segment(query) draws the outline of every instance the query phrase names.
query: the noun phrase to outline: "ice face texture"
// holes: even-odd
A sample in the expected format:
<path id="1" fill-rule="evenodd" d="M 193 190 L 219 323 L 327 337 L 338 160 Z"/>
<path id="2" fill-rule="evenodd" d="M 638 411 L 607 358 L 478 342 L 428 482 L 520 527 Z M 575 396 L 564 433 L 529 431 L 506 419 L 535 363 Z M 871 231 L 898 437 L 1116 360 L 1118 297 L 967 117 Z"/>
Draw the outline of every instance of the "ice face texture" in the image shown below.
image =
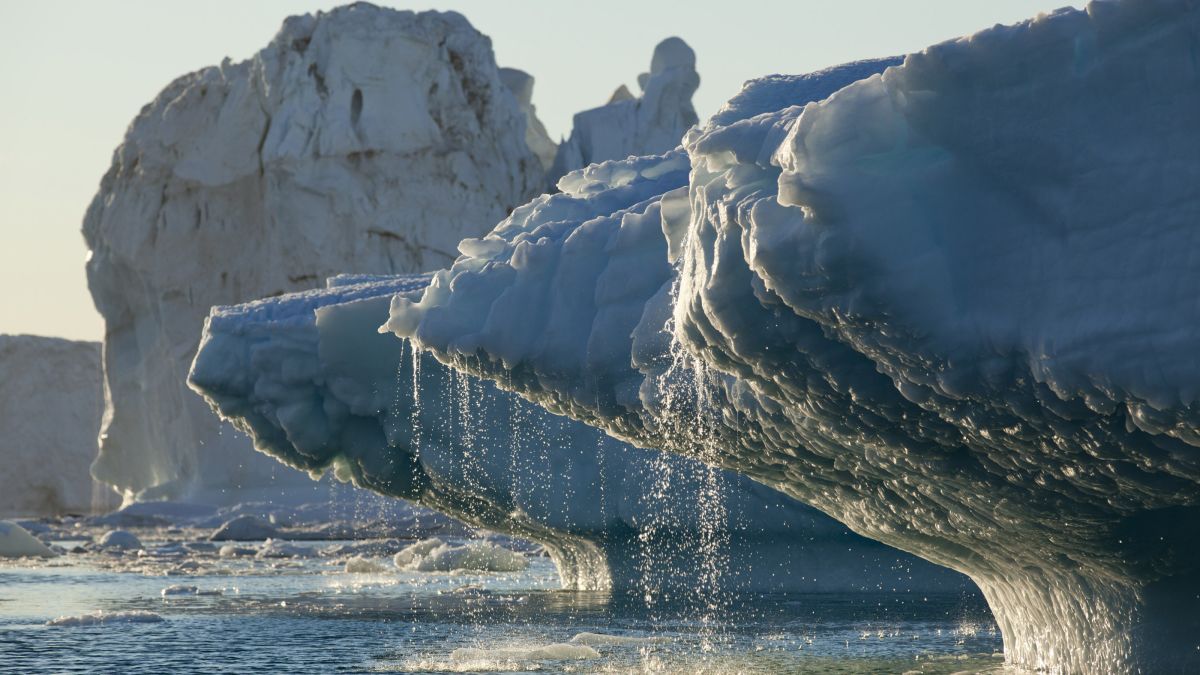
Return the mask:
<path id="1" fill-rule="evenodd" d="M 68 512 L 89 513 L 93 503 L 93 481 L 88 470 L 95 457 L 103 403 L 99 343 L 26 335 L 0 335 L 0 446 L 4 464 L 5 486 L 0 492 L 0 516 L 56 515 Z"/>
<path id="2" fill-rule="evenodd" d="M 651 183 L 648 157 L 588 169 L 595 180 L 555 205 L 543 200 L 521 208 L 434 281 L 420 299 L 394 299 L 389 327 L 458 369 L 493 378 L 546 406 L 640 443 L 697 456 L 780 486 L 865 534 L 965 572 L 981 586 L 1004 633 L 1007 660 L 1020 666 L 1065 672 L 1189 672 L 1200 669 L 1199 435 L 1195 240 L 1200 219 L 1200 4 L 1187 0 L 1098 2 L 930 48 L 816 103 L 737 121 L 719 118 L 686 138 L 689 184 L 596 217 L 603 199 Z"/>
<path id="3" fill-rule="evenodd" d="M 532 75 L 515 68 L 500 68 L 499 73 L 502 81 L 516 99 L 521 110 L 525 114 L 526 124 L 526 144 L 537 157 L 543 170 L 549 170 L 553 163 L 558 146 L 550 137 L 544 126 L 536 114 L 536 107 L 532 102 L 534 79 Z"/>
<path id="4" fill-rule="evenodd" d="M 684 133 L 699 120 L 690 100 L 699 85 L 695 53 L 681 38 L 671 37 L 658 43 L 652 56 L 651 71 L 640 75 L 638 81 L 643 92 L 636 98 L 622 85 L 606 105 L 577 113 L 574 117 L 572 131 L 568 139 L 559 145 L 546 182 L 552 190 L 560 177 L 572 171 L 607 160 L 622 159 L 632 155 L 645 155 L 661 153 L 676 147 Z"/>
<path id="5" fill-rule="evenodd" d="M 88 266 L 89 288 L 106 324 L 104 361 L 107 407 L 96 475 L 128 496 L 223 499 L 237 498 L 228 488 L 288 484 L 280 466 L 248 451 L 244 438 L 219 422 L 184 384 L 209 307 L 319 286 L 326 277 L 341 272 L 414 272 L 442 267 L 454 259 L 457 241 L 480 233 L 540 190 L 544 172 L 526 144 L 526 114 L 502 82 L 488 40 L 458 14 L 397 12 L 360 3 L 329 12 L 289 18 L 269 45 L 248 61 L 207 68 L 174 81 L 134 119 L 86 216 L 83 231 L 91 252 Z"/>
<path id="6" fill-rule="evenodd" d="M 429 282 L 429 275 L 335 278 L 327 290 L 304 292 L 213 311 L 189 379 L 219 413 L 253 436 L 258 449 L 300 469 L 317 474 L 331 468 L 343 479 L 384 494 L 412 500 L 477 525 L 541 542 L 555 561 L 565 588 L 633 591 L 656 598 L 665 593 L 760 591 L 956 590 L 970 587 L 964 577 L 858 536 L 821 513 L 753 481 L 678 456 L 630 447 L 587 425 L 549 413 L 489 383 L 455 372 L 377 328 L 387 320 L 392 295 L 418 296 Z M 680 183 L 683 172 L 663 179 Z"/>

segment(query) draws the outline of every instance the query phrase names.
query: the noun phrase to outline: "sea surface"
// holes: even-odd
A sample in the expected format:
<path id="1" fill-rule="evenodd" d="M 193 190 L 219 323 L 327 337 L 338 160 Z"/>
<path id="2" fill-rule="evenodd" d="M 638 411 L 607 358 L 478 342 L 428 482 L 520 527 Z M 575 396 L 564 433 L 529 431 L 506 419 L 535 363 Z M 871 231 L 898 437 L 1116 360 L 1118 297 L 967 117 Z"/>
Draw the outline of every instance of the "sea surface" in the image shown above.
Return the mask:
<path id="1" fill-rule="evenodd" d="M 327 553 L 338 542 L 295 542 L 284 558 L 222 557 L 214 550 L 187 550 L 178 536 L 162 541 L 143 540 L 143 552 L 79 552 L 48 560 L 0 560 L 0 672 L 222 673 L 227 672 L 433 673 L 437 672 L 572 673 L 934 673 L 1003 671 L 1000 635 L 981 597 L 975 594 L 783 594 L 709 599 L 701 588 L 692 597 L 664 598 L 650 605 L 636 597 L 561 591 L 552 561 L 535 554 L 527 571 L 505 573 L 400 571 L 385 554 L 374 557 L 381 571 L 358 575 L 345 572 L 346 557 Z"/>

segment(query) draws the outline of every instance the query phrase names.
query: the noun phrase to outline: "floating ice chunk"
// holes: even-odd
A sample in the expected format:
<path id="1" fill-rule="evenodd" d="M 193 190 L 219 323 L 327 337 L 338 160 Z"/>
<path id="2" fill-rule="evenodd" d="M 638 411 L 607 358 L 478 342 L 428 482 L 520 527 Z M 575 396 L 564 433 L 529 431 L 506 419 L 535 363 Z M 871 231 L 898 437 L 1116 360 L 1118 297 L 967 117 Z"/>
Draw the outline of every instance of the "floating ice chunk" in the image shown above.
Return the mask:
<path id="1" fill-rule="evenodd" d="M 186 550 L 193 553 L 208 553 L 215 552 L 219 550 L 217 546 L 209 542 L 186 542 L 181 546 Z"/>
<path id="2" fill-rule="evenodd" d="M 430 539 L 413 545 L 397 554 L 394 559 L 395 566 L 408 571 L 435 572 L 466 571 L 509 572 L 525 570 L 529 564 L 527 559 L 523 554 L 506 549 L 489 542 L 471 542 L 461 546 L 452 546 L 438 539 Z"/>
<path id="3" fill-rule="evenodd" d="M 227 544 L 222 546 L 218 553 L 219 557 L 225 558 L 236 557 L 253 556 L 258 552 L 254 548 L 239 546 L 232 544 Z"/>
<path id="4" fill-rule="evenodd" d="M 268 539 L 255 555 L 258 559 L 279 558 L 310 557 L 315 553 L 312 549 L 276 539 Z"/>
<path id="5" fill-rule="evenodd" d="M 137 536 L 125 530 L 110 530 L 103 535 L 98 543 L 99 547 L 106 549 L 133 550 L 137 550 L 143 548 L 142 543 Z"/>
<path id="6" fill-rule="evenodd" d="M 161 594 L 164 598 L 172 596 L 214 596 L 223 595 L 222 589 L 213 589 L 203 590 L 196 586 L 192 585 L 181 585 L 173 585 L 162 589 Z"/>
<path id="7" fill-rule="evenodd" d="M 47 622 L 46 626 L 57 627 L 73 627 L 103 625 L 126 623 L 156 623 L 165 621 L 160 615 L 146 611 L 125 611 L 127 612 L 98 610 L 92 613 L 74 616 L 63 616 Z"/>
<path id="8" fill-rule="evenodd" d="M 383 574 L 388 572 L 389 570 L 386 566 L 374 560 L 360 556 L 356 556 L 349 559 L 345 564 L 344 571 L 348 574 Z"/>
<path id="9" fill-rule="evenodd" d="M 378 557 L 385 556 L 392 556 L 407 547 L 405 543 L 395 539 L 348 544 L 341 544 L 328 546 L 319 550 L 320 556 L 335 558 L 341 557 L 372 556 Z"/>
<path id="10" fill-rule="evenodd" d="M 435 549 L 440 547 L 445 546 L 445 542 L 438 538 L 431 538 L 413 544 L 400 551 L 394 556 L 393 561 L 396 567 L 403 569 L 407 569 L 416 562 L 427 555 Z"/>
<path id="11" fill-rule="evenodd" d="M 495 649 L 463 648 L 454 650 L 451 655 L 451 659 L 458 662 L 502 662 L 582 660 L 600 658 L 599 652 L 589 646 L 563 643 L 555 643 L 543 646 L 499 648 Z"/>
<path id="12" fill-rule="evenodd" d="M 267 523 L 253 516 L 247 515 L 241 515 L 225 523 L 215 532 L 210 537 L 210 541 L 255 541 L 271 539 L 278 536 L 278 531 Z"/>
<path id="13" fill-rule="evenodd" d="M 0 557 L 22 557 L 26 556 L 47 557 L 53 557 L 57 554 L 43 543 L 37 539 L 24 528 L 12 521 L 0 521 Z"/>

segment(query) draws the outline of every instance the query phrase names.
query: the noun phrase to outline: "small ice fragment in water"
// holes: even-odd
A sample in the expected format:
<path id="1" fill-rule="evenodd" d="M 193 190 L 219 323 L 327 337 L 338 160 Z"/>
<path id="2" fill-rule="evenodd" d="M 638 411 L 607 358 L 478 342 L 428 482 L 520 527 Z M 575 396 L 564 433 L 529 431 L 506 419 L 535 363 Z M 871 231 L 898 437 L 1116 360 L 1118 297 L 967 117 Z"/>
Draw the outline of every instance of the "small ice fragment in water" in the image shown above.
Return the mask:
<path id="1" fill-rule="evenodd" d="M 190 585 L 173 585 L 162 589 L 161 594 L 164 597 L 178 595 L 196 595 L 200 593 L 198 587 Z"/>
<path id="2" fill-rule="evenodd" d="M 221 547 L 218 554 L 221 558 L 252 556 L 257 552 L 254 548 L 236 546 L 232 544 L 228 544 Z"/>
<path id="3" fill-rule="evenodd" d="M 396 554 L 394 564 L 401 569 L 408 571 L 435 572 L 468 571 L 511 572 L 525 570 L 529 564 L 527 559 L 523 554 L 506 549 L 489 542 L 473 542 L 460 546 L 452 546 L 436 538 L 432 538 L 412 545 Z"/>
<path id="4" fill-rule="evenodd" d="M 407 569 L 422 558 L 426 556 L 432 551 L 437 548 L 445 545 L 445 542 L 438 538 L 431 538 L 413 544 L 401 550 L 394 556 L 393 561 L 395 566 L 402 569 Z"/>
<path id="5" fill-rule="evenodd" d="M 142 548 L 142 544 L 137 536 L 125 530 L 116 529 L 108 531 L 103 535 L 98 544 L 100 548 L 108 549 L 137 550 Z"/>
<path id="6" fill-rule="evenodd" d="M 275 558 L 283 558 L 308 557 L 313 555 L 314 551 L 309 548 L 273 539 L 268 539 L 260 550 L 256 553 L 255 557 L 260 559 Z"/>
<path id="7" fill-rule="evenodd" d="M 164 621 L 162 617 L 152 612 L 143 611 L 109 612 L 98 610 L 93 613 L 75 616 L 63 616 L 47 622 L 46 625 L 52 627 L 69 627 L 103 625 L 117 623 L 155 623 Z"/>
<path id="8" fill-rule="evenodd" d="M 348 574 L 383 574 L 388 572 L 388 568 L 381 564 L 373 560 L 360 556 L 354 556 L 345 563 L 344 572 Z"/>
<path id="9" fill-rule="evenodd" d="M 267 540 L 278 536 L 278 532 L 274 527 L 251 515 L 241 515 L 226 522 L 215 532 L 210 537 L 210 541 L 250 541 Z"/>
<path id="10" fill-rule="evenodd" d="M 10 521 L 0 521 L 0 557 L 20 557 L 25 556 L 54 557 L 56 553 L 18 524 Z"/>
<path id="11" fill-rule="evenodd" d="M 572 637 L 570 643 L 589 646 L 614 646 L 656 644 L 668 642 L 667 638 L 657 637 L 638 637 L 614 635 L 586 632 L 581 632 Z"/>

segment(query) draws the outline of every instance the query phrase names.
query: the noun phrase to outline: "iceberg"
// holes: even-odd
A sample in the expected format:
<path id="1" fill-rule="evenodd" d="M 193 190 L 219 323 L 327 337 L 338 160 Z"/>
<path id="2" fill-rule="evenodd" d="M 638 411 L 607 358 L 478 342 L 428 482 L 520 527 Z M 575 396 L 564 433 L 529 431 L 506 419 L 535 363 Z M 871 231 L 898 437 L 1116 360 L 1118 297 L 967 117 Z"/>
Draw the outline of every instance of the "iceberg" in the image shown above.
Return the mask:
<path id="1" fill-rule="evenodd" d="M 970 587 L 963 577 L 854 534 L 822 514 L 767 487 L 684 458 L 630 447 L 587 425 L 549 413 L 489 383 L 462 376 L 391 335 L 378 333 L 396 294 L 418 297 L 430 282 L 430 275 L 386 276 L 347 275 L 331 279 L 328 288 L 212 310 L 189 380 L 217 412 L 253 437 L 255 448 L 314 476 L 328 471 L 358 486 L 418 503 L 490 530 L 530 539 L 543 545 L 556 564 L 564 587 L 639 592 L 654 597 L 706 585 L 720 591 L 958 590 Z M 433 538 L 397 556 L 397 566 L 406 568 L 444 542 Z M 661 179 L 676 184 L 686 181 L 685 162 L 674 156 L 679 170 Z"/>
<path id="2" fill-rule="evenodd" d="M 537 116 L 536 107 L 532 102 L 533 90 L 535 80 L 533 76 L 519 69 L 503 67 L 499 69 L 499 75 L 506 88 L 512 93 L 525 117 L 526 127 L 525 140 L 528 147 L 538 159 L 543 171 L 548 171 L 553 164 L 558 146 L 550 137 L 543 124 Z"/>
<path id="3" fill-rule="evenodd" d="M 681 38 L 671 37 L 660 42 L 653 52 L 650 72 L 639 75 L 638 80 L 642 93 L 636 98 L 622 84 L 606 105 L 576 113 L 570 136 L 559 145 L 547 177 L 547 184 L 552 192 L 561 176 L 592 164 L 634 156 L 657 154 L 676 148 L 682 135 L 699 121 L 690 99 L 699 86 L 695 53 Z"/>
<path id="4" fill-rule="evenodd" d="M 386 273 L 431 270 L 452 262 L 460 239 L 477 235 L 542 189 L 544 170 L 526 143 L 528 115 L 502 81 L 488 40 L 457 13 L 401 12 L 358 3 L 323 13 L 290 17 L 267 47 L 243 63 L 224 62 L 181 77 L 166 87 L 132 122 L 84 219 L 83 230 L 90 253 L 87 268 L 90 292 L 105 322 L 104 377 L 106 408 L 94 476 L 130 499 L 197 499 L 219 504 L 309 487 L 310 497 L 327 496 L 303 477 L 248 451 L 245 440 L 213 416 L 184 384 L 209 307 L 320 286 L 325 277 L 341 272 Z"/>
<path id="5" fill-rule="evenodd" d="M 0 516 L 39 516 L 90 512 L 93 505 L 94 484 L 88 469 L 96 453 L 103 404 L 100 367 L 100 344 L 29 335 L 0 335 L 0 431 L 4 438 L 5 485 L 0 494 Z"/>
<path id="6" fill-rule="evenodd" d="M 1003 632 L 1006 660 L 1020 667 L 1053 672 L 1189 672 L 1200 669 L 1200 560 L 1195 523 L 1200 523 L 1199 304 L 1192 298 L 1194 233 L 1200 220 L 1200 72 L 1200 5 L 1190 0 L 1100 1 L 934 46 L 810 104 L 722 117 L 688 133 L 681 152 L 597 165 L 565 177 L 565 193 L 522 206 L 413 297 L 396 295 L 387 327 L 438 360 L 636 444 L 676 452 L 746 474 L 834 516 L 855 531 L 965 573 L 981 587 Z M 747 85 L 744 104 L 779 104 L 757 88 L 788 84 L 770 78 Z M 687 163 L 688 184 L 674 187 L 659 174 L 675 161 Z"/>

